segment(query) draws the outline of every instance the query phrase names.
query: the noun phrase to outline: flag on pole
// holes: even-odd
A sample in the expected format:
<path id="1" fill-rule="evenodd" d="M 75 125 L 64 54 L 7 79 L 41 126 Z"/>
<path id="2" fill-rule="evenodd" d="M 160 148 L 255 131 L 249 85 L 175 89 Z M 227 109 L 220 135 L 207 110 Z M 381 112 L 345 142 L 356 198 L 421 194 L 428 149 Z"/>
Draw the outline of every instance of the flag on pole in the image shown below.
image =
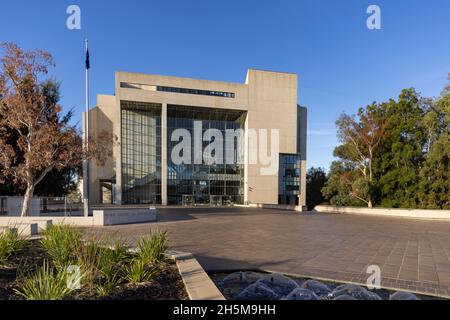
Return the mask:
<path id="1" fill-rule="evenodd" d="M 86 43 L 86 58 L 85 62 L 86 66 L 86 70 L 89 70 L 90 68 L 90 62 L 89 51 L 87 43 L 87 40 Z"/>

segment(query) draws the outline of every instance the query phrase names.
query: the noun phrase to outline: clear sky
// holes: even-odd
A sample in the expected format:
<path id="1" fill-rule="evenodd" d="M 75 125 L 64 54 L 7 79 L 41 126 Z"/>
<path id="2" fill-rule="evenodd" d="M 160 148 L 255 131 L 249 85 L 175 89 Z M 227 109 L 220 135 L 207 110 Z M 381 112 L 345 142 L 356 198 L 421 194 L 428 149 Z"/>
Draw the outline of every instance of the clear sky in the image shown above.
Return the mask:
<path id="1" fill-rule="evenodd" d="M 75 108 L 74 123 L 79 123 L 84 104 L 84 55 L 83 38 L 88 37 L 90 41 L 91 65 L 91 105 L 95 104 L 95 94 L 114 94 L 114 72 L 120 70 L 243 83 L 248 67 L 297 73 L 299 77 L 299 104 L 309 107 L 308 165 L 328 168 L 333 158 L 331 153 L 337 142 L 334 122 L 342 111 L 354 113 L 358 107 L 397 96 L 401 89 L 413 86 L 426 96 L 438 96 L 450 71 L 450 0 L 308 0 L 296 1 L 232 0 L 154 1 L 150 0 L 106 1 L 49 0 L 33 1 L 2 1 L 0 8 L 0 41 L 16 42 L 25 49 L 42 48 L 52 53 L 57 63 L 51 74 L 62 83 L 62 104 L 66 109 Z M 81 31 L 66 29 L 66 9 L 71 3 L 81 6 Z M 382 13 L 382 30 L 370 30 L 366 27 L 367 7 L 371 4 L 379 5 Z"/>

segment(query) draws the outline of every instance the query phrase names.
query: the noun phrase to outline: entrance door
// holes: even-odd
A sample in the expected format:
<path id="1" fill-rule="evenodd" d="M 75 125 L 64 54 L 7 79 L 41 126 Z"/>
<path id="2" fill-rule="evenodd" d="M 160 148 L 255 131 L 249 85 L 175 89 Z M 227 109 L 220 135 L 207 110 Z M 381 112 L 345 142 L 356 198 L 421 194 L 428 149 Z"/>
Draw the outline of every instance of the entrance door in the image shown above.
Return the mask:
<path id="1" fill-rule="evenodd" d="M 195 203 L 198 204 L 209 204 L 210 199 L 209 194 L 209 181 L 205 180 L 198 180 L 194 181 L 194 186 L 193 190 L 194 190 Z"/>

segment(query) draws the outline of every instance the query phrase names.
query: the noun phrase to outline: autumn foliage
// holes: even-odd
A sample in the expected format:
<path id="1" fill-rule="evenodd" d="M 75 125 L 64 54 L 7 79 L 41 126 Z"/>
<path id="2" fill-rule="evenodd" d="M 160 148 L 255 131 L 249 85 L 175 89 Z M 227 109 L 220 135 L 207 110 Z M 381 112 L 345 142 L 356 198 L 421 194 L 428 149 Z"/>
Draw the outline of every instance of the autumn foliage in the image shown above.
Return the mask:
<path id="1" fill-rule="evenodd" d="M 25 51 L 13 43 L 6 43 L 1 45 L 4 53 L 1 58 L 0 75 L 0 184 L 4 181 L 6 177 L 13 177 L 13 182 L 24 186 L 26 190 L 22 212 L 22 216 L 28 215 L 30 202 L 36 187 L 49 172 L 55 169 L 60 170 L 67 167 L 79 165 L 83 159 L 94 158 L 101 162 L 108 156 L 107 150 L 101 147 L 105 144 L 98 141 L 91 141 L 89 153 L 84 150 L 81 135 L 77 128 L 69 124 L 66 116 L 61 116 L 62 109 L 57 100 L 48 94 L 48 81 L 46 77 L 49 68 L 55 66 L 52 56 L 47 52 L 41 50 Z"/>

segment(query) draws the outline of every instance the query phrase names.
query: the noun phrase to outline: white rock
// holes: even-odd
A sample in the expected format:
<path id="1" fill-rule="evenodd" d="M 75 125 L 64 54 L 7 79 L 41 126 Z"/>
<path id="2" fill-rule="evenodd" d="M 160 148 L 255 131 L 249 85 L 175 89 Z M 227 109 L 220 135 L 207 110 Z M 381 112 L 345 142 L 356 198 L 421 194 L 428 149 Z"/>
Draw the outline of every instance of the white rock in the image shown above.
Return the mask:
<path id="1" fill-rule="evenodd" d="M 296 288 L 284 298 L 281 300 L 319 300 L 318 296 L 312 291 L 307 289 L 301 288 Z"/>
<path id="2" fill-rule="evenodd" d="M 394 294 L 390 295 L 390 300 L 422 300 L 419 298 L 415 295 L 411 293 L 407 292 L 395 292 Z"/>
<path id="3" fill-rule="evenodd" d="M 351 296 L 347 295 L 343 294 L 345 295 L 341 295 L 333 299 L 334 300 L 359 300 Z"/>
<path id="4" fill-rule="evenodd" d="M 369 291 L 366 289 L 360 286 L 352 284 L 346 284 L 338 287 L 333 291 L 332 296 L 333 297 L 338 297 L 344 295 L 348 295 L 355 298 L 355 299 L 362 300 L 382 300 L 381 297 L 374 293 Z"/>
<path id="5" fill-rule="evenodd" d="M 326 285 L 318 281 L 314 280 L 306 280 L 301 286 L 301 288 L 307 289 L 312 291 L 317 295 L 321 297 L 326 297 L 330 294 L 332 290 Z"/>
<path id="6" fill-rule="evenodd" d="M 294 289 L 298 288 L 298 283 L 293 280 L 283 275 L 279 274 L 270 274 L 257 281 L 260 283 L 262 283 L 268 287 L 276 293 L 281 296 L 285 296 L 292 292 Z"/>
<path id="7" fill-rule="evenodd" d="M 264 284 L 264 283 L 259 282 L 259 281 L 249 286 L 245 289 L 238 295 L 237 295 L 236 299 L 243 300 L 277 300 L 280 296 Z"/>

